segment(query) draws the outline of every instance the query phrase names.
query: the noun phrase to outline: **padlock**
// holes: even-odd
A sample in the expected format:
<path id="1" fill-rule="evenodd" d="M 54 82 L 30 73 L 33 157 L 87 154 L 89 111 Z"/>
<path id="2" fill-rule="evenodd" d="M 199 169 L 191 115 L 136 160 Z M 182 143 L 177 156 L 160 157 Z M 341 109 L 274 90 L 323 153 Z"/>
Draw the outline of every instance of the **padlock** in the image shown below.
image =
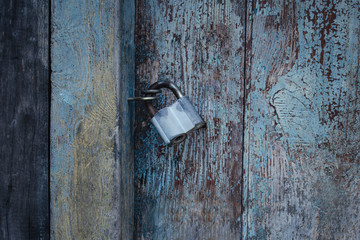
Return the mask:
<path id="1" fill-rule="evenodd" d="M 146 101 L 147 108 L 151 118 L 151 122 L 155 127 L 166 144 L 174 145 L 180 143 L 185 140 L 188 134 L 192 131 L 200 128 L 205 127 L 205 123 L 197 112 L 187 96 L 184 96 L 178 87 L 174 83 L 167 81 L 160 81 L 153 84 L 149 87 L 149 90 L 167 88 L 171 90 L 177 99 L 175 103 L 158 111 L 155 109 L 151 101 Z"/>

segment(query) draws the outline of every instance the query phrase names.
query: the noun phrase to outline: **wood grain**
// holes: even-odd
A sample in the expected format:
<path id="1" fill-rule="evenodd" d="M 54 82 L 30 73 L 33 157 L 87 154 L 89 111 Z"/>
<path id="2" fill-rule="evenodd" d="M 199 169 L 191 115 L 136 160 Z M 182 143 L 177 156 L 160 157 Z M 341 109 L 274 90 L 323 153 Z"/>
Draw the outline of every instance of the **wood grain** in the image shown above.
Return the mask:
<path id="1" fill-rule="evenodd" d="M 164 145 L 154 127 L 150 125 L 144 105 L 138 104 L 136 109 L 135 195 L 135 239 L 239 239 L 241 235 L 241 190 L 242 146 L 244 43 L 245 1 L 153 1 L 137 0 L 136 8 L 136 89 L 142 89 L 159 80 L 167 80 L 175 82 L 192 101 L 207 123 L 207 128 L 190 135 L 185 142 L 175 147 L 168 147 Z M 171 94 L 165 92 L 159 103 L 159 108 L 173 101 Z"/>
<path id="2" fill-rule="evenodd" d="M 243 239 L 358 239 L 360 235 L 359 196 L 360 164 L 359 100 L 360 88 L 359 76 L 360 42 L 360 7 L 358 1 L 254 1 L 250 2 L 248 38 L 251 43 L 251 50 L 247 58 L 247 81 L 250 87 L 246 105 L 246 122 L 244 158 L 244 190 Z"/>
<path id="3" fill-rule="evenodd" d="M 49 131 L 49 49 L 48 41 L 49 35 L 49 6 L 47 1 L 9 0 L 0 2 L 0 147 L 0 239 L 49 239 L 49 193 L 48 189 Z"/>
<path id="4" fill-rule="evenodd" d="M 133 157 L 132 108 L 126 100 L 132 94 L 134 81 L 134 4 L 130 1 L 97 0 L 83 1 L 74 0 L 68 1 L 55 0 L 52 4 L 52 39 L 51 50 L 52 66 L 51 141 L 51 237 L 55 239 L 131 239 L 133 234 Z"/>

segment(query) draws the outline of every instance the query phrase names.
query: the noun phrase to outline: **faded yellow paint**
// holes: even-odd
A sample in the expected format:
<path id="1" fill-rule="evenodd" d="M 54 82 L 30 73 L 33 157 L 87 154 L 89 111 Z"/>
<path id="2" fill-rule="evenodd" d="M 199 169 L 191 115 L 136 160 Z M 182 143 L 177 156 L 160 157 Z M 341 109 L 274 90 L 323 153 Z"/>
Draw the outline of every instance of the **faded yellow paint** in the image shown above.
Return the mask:
<path id="1" fill-rule="evenodd" d="M 102 85 L 102 87 L 95 87 L 93 95 L 92 104 L 87 107 L 85 117 L 81 120 L 77 126 L 75 138 L 73 144 L 75 165 L 72 177 L 72 182 L 75 187 L 72 190 L 72 196 L 74 200 L 70 206 L 71 212 L 76 214 L 70 220 L 70 226 L 82 226 L 73 230 L 73 235 L 82 239 L 90 237 L 92 238 L 101 239 L 106 236 L 106 232 L 96 231 L 100 229 L 104 230 L 110 227 L 109 224 L 114 216 L 107 215 L 102 209 L 110 207 L 113 201 L 113 183 L 113 167 L 115 163 L 114 154 L 114 133 L 116 126 L 116 95 L 113 76 L 110 70 L 105 68 L 95 79 L 96 85 Z"/>

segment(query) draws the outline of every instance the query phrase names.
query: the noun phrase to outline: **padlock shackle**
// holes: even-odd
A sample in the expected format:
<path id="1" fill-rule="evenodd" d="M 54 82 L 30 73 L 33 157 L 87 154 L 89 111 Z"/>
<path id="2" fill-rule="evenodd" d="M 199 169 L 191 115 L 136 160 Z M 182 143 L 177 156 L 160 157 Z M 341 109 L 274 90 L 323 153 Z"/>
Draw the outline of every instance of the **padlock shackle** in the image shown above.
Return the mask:
<path id="1" fill-rule="evenodd" d="M 176 97 L 178 99 L 184 96 L 178 87 L 173 83 L 169 81 L 160 81 L 156 82 L 149 87 L 149 90 L 166 88 L 171 90 Z M 154 107 L 152 103 L 152 101 L 146 101 L 146 105 L 151 118 L 155 115 L 157 111 Z"/>
<path id="2" fill-rule="evenodd" d="M 152 89 L 158 90 L 156 89 L 166 88 L 170 89 L 173 93 L 178 99 L 184 96 L 178 87 L 173 83 L 169 81 L 160 81 L 156 82 L 149 87 L 149 90 L 154 90 Z"/>

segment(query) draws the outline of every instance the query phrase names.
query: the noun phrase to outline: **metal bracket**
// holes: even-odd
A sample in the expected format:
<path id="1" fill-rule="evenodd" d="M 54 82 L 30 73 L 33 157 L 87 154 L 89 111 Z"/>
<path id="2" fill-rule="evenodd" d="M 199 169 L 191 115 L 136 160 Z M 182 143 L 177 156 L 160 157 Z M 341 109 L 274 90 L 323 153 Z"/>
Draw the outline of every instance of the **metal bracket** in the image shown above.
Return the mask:
<path id="1" fill-rule="evenodd" d="M 141 91 L 142 94 L 149 95 L 153 95 L 151 96 L 146 96 L 132 97 L 128 98 L 128 101 L 151 101 L 156 99 L 160 96 L 156 95 L 157 94 L 163 92 L 159 89 L 148 89 L 150 90 L 145 90 Z"/>

